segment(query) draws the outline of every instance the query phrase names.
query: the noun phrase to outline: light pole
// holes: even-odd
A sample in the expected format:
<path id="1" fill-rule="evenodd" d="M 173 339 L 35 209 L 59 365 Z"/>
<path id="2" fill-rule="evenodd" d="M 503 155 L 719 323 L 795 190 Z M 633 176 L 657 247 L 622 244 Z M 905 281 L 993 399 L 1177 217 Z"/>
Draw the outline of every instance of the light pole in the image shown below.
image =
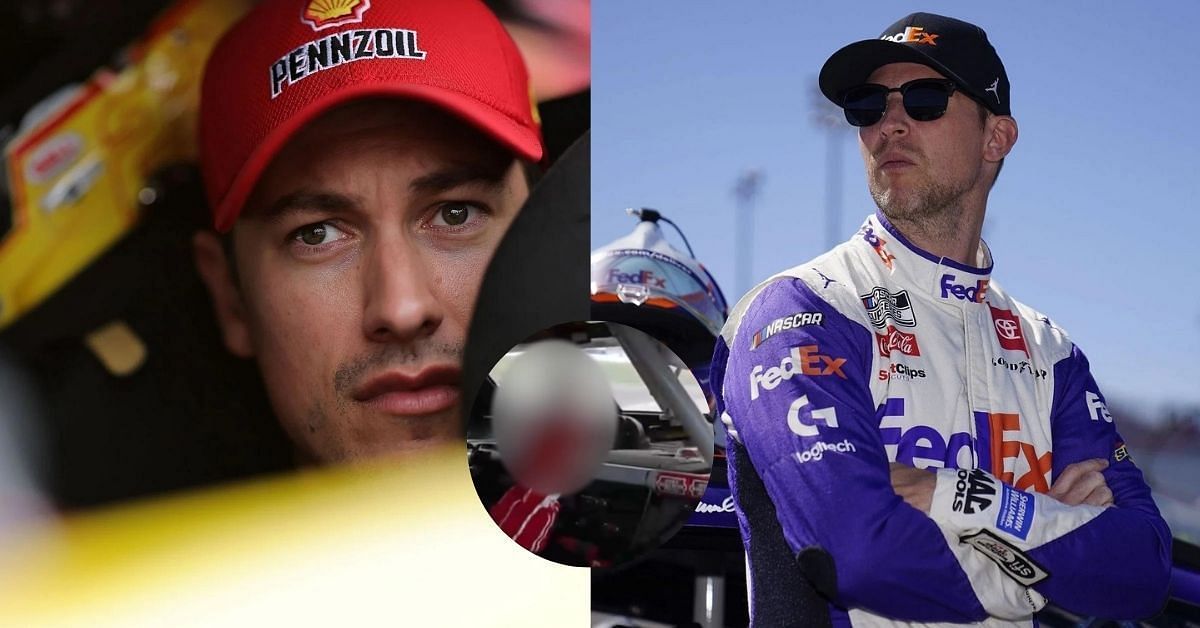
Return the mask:
<path id="1" fill-rule="evenodd" d="M 759 168 L 745 170 L 739 177 L 734 187 L 734 194 L 737 202 L 735 222 L 736 226 L 735 261 L 736 290 L 739 296 L 744 294 L 751 288 L 752 264 L 753 212 L 756 198 L 764 179 L 764 174 Z"/>
<path id="2" fill-rule="evenodd" d="M 848 127 L 841 109 L 829 101 L 819 90 L 815 89 L 812 93 L 812 112 L 811 119 L 813 124 L 824 131 L 826 141 L 824 202 L 825 206 L 825 249 L 833 248 L 842 238 L 841 228 L 842 170 L 843 160 L 842 156 L 843 134 Z M 813 79 L 810 84 L 816 85 L 817 81 Z"/>

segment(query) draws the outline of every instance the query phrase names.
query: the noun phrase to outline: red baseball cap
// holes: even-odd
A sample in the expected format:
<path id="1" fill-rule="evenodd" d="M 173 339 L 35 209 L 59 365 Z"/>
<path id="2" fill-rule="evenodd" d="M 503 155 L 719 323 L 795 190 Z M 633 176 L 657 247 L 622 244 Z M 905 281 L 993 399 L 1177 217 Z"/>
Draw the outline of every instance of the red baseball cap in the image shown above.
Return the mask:
<path id="1" fill-rule="evenodd" d="M 497 18 L 478 0 L 264 0 L 222 37 L 206 64 L 201 93 L 199 135 L 201 165 L 216 230 L 230 230 L 262 172 L 291 137 L 306 124 L 335 106 L 361 98 L 388 96 L 421 100 L 454 114 L 530 162 L 541 161 L 543 147 L 528 75 L 517 47 Z"/>

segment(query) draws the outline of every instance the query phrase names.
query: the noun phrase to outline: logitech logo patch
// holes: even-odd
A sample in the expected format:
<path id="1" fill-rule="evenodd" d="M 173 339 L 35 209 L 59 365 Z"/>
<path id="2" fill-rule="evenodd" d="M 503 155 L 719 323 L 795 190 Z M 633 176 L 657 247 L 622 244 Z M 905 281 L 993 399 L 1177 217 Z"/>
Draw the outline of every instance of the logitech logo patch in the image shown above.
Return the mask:
<path id="1" fill-rule="evenodd" d="M 816 426 L 816 422 L 821 422 L 832 428 L 838 428 L 836 409 L 832 407 L 813 410 L 806 395 L 802 395 L 794 401 L 789 408 L 787 422 L 790 430 L 799 436 L 815 436 L 820 433 Z"/>

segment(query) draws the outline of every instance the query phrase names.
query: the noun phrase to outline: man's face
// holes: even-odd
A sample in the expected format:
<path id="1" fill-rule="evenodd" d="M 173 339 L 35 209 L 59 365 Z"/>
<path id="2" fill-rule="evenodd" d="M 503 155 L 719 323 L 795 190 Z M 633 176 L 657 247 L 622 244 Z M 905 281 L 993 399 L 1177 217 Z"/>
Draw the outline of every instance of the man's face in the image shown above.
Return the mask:
<path id="1" fill-rule="evenodd" d="M 266 170 L 234 228 L 234 253 L 250 351 L 257 357 L 275 413 L 304 457 L 324 462 L 395 453 L 457 438 L 460 431 L 458 383 L 464 340 L 484 271 L 501 238 L 529 193 L 520 163 L 507 151 L 455 118 L 423 104 L 394 101 L 371 101 L 351 104 L 322 116 L 293 137 Z"/>
<path id="2" fill-rule="evenodd" d="M 913 120 L 904 110 L 900 92 L 889 94 L 888 107 L 882 119 L 874 125 L 859 128 L 860 149 L 865 163 L 869 189 L 877 205 L 891 219 L 919 220 L 959 207 L 964 196 L 971 193 L 986 193 L 991 181 L 982 167 L 985 133 L 985 125 L 981 123 L 978 105 L 967 96 L 957 91 L 951 97 L 945 114 L 939 119 L 925 122 Z M 914 63 L 896 63 L 882 66 L 870 75 L 867 82 L 895 88 L 915 78 L 945 78 L 930 67 Z"/>

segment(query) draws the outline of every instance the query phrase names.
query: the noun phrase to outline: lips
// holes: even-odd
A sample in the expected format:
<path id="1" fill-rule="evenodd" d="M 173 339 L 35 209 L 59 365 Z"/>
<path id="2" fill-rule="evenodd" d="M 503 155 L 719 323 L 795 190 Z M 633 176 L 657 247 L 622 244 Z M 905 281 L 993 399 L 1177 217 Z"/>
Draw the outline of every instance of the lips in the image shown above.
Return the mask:
<path id="1" fill-rule="evenodd" d="M 353 391 L 352 398 L 356 401 L 383 413 L 395 415 L 421 415 L 438 413 L 453 408 L 459 399 L 460 368 L 453 366 L 430 366 L 415 374 L 409 374 L 393 371 L 374 376 Z"/>
<path id="2" fill-rule="evenodd" d="M 911 166 L 915 165 L 915 161 L 901 153 L 895 152 L 881 154 L 876 160 L 879 169 L 884 170 L 892 170 Z"/>

